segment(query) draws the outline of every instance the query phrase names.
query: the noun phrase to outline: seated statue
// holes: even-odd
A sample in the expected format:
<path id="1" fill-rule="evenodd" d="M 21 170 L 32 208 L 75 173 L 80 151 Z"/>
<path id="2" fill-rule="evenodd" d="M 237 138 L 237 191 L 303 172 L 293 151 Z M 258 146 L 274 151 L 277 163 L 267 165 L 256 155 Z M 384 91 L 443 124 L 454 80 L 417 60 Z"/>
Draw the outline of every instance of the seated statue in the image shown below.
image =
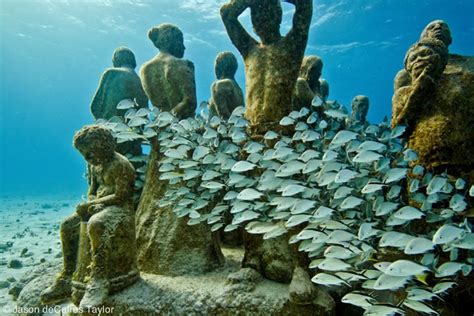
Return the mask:
<path id="1" fill-rule="evenodd" d="M 133 196 L 135 173 L 133 166 L 125 157 L 115 151 L 115 141 L 110 131 L 100 126 L 92 125 L 84 127 L 75 134 L 73 144 L 88 163 L 89 179 L 88 201 L 78 205 L 75 213 L 65 219 L 61 225 L 60 231 L 63 257 L 63 268 L 53 285 L 43 291 L 40 298 L 44 304 L 52 304 L 70 298 L 74 303 L 82 308 L 90 308 L 102 305 L 110 293 L 118 292 L 138 280 L 139 276 L 136 266 Z"/>
<path id="2" fill-rule="evenodd" d="M 432 39 L 436 39 L 442 41 L 447 48 L 452 43 L 452 39 L 449 27 L 445 21 L 441 20 L 436 20 L 429 23 L 422 32 L 420 37 L 420 41 L 431 38 Z M 405 69 L 401 69 L 397 74 L 394 81 L 394 92 L 401 87 L 410 85 L 412 80 L 409 73 Z M 448 61 L 449 63 L 449 56 Z"/>
<path id="3" fill-rule="evenodd" d="M 299 110 L 303 107 L 310 108 L 312 101 L 315 95 L 321 96 L 320 78 L 323 66 L 323 61 L 318 57 L 313 55 L 304 57 L 301 67 L 299 77 L 297 80 L 295 90 L 293 101 L 293 110 Z"/>
<path id="4" fill-rule="evenodd" d="M 403 124 L 407 125 L 408 146 L 418 153 L 419 163 L 432 170 L 443 172 L 447 171 L 454 176 L 465 176 L 474 181 L 474 160 L 465 158 L 474 156 L 474 108 L 473 104 L 474 96 L 474 58 L 455 55 L 450 55 L 448 65 L 448 50 L 443 41 L 430 37 L 426 37 L 410 48 L 405 57 L 405 69 L 410 76 L 411 83 L 396 90 L 392 100 L 392 126 Z"/>
<path id="5" fill-rule="evenodd" d="M 215 72 L 217 80 L 212 84 L 211 91 L 211 98 L 209 102 L 209 113 L 212 115 L 218 116 L 225 119 L 228 119 L 235 108 L 239 106 L 244 106 L 244 100 L 242 91 L 234 77 L 238 66 L 236 57 L 230 52 L 222 52 L 217 55 L 215 62 Z"/>
<path id="6" fill-rule="evenodd" d="M 166 207 L 160 207 L 159 202 L 169 184 L 167 180 L 160 180 L 159 162 L 163 157 L 163 153 L 158 146 L 158 142 L 153 139 L 146 179 L 136 215 L 137 239 L 137 260 L 140 271 L 149 273 L 167 275 L 200 274 L 210 270 L 221 264 L 223 257 L 216 236 L 212 234 L 210 227 L 204 224 L 192 225 L 187 225 L 188 220 L 184 218 L 178 218 L 173 211 L 173 205 Z M 153 105 L 164 111 L 170 111 L 181 119 L 195 116 L 196 100 L 194 70 L 193 64 L 189 61 L 181 59 L 184 53 L 183 35 L 179 28 L 170 24 L 162 24 L 149 30 L 148 36 L 160 51 L 158 55 L 143 65 L 140 72 L 145 90 Z"/>
<path id="7" fill-rule="evenodd" d="M 162 24 L 149 30 L 148 36 L 156 48 L 160 49 L 160 53 L 141 67 L 140 74 L 145 92 L 153 105 L 161 110 L 170 112 L 181 119 L 194 116 L 196 107 L 196 96 L 195 85 L 194 66 L 191 61 L 182 59 L 184 55 L 185 47 L 183 41 L 183 34 L 179 28 L 171 24 Z"/>
<path id="8" fill-rule="evenodd" d="M 279 128 L 278 121 L 292 111 L 292 101 L 294 89 L 303 58 L 307 42 L 312 13 L 312 0 L 287 0 L 295 6 L 295 14 L 293 20 L 293 26 L 286 36 L 282 37 L 280 33 L 280 25 L 282 21 L 282 11 L 280 0 L 232 0 L 221 7 L 221 16 L 229 37 L 244 59 L 246 79 L 246 103 L 247 107 L 245 115 L 250 124 L 250 134 L 262 135 L 270 128 Z M 237 18 L 249 7 L 251 19 L 255 33 L 260 37 L 261 43 L 249 35 Z"/>
<path id="9" fill-rule="evenodd" d="M 135 71 L 136 65 L 135 57 L 132 51 L 125 47 L 119 47 L 114 51 L 112 59 L 113 67 L 106 70 L 101 76 L 98 88 L 93 98 L 90 108 L 95 119 L 104 119 L 108 120 L 115 116 L 123 117 L 126 110 L 117 109 L 118 103 L 125 99 L 135 100 L 139 108 L 144 108 L 148 107 L 148 99 L 142 87 L 141 81 Z M 141 142 L 136 141 L 117 144 L 117 151 L 123 154 L 130 154 L 137 156 L 142 154 Z"/>

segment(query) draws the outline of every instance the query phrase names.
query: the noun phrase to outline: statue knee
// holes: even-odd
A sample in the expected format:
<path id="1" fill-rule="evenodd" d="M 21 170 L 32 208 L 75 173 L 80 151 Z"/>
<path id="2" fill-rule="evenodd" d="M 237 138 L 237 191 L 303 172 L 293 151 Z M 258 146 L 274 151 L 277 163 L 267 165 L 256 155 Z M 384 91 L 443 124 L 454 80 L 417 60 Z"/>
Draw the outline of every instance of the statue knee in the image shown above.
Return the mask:
<path id="1" fill-rule="evenodd" d="M 64 236 L 65 234 L 70 235 L 70 233 L 79 227 L 80 222 L 80 218 L 77 216 L 74 215 L 67 218 L 61 223 L 60 228 L 60 234 Z"/>
<path id="2" fill-rule="evenodd" d="M 89 219 L 88 228 L 88 233 L 91 239 L 95 239 L 99 238 L 104 234 L 105 230 L 105 225 L 103 221 L 99 219 L 90 218 L 92 219 L 90 221 Z"/>

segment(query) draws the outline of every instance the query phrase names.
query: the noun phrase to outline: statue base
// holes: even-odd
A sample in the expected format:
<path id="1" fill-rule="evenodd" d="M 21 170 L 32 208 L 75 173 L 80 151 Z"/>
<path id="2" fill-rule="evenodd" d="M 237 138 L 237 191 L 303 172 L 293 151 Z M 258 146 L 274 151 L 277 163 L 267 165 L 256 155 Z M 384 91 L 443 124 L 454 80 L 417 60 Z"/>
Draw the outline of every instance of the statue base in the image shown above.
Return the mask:
<path id="1" fill-rule="evenodd" d="M 243 249 L 230 248 L 223 249 L 226 259 L 226 264 L 222 267 L 211 272 L 199 275 L 166 276 L 140 273 L 140 279 L 134 284 L 120 292 L 112 295 L 107 299 L 102 309 L 113 315 L 248 315 L 335 315 L 335 301 L 324 291 L 317 291 L 315 298 L 309 305 L 298 305 L 289 301 L 289 284 L 279 283 L 262 278 L 238 282 L 229 280 L 229 275 L 239 271 L 243 253 Z M 61 307 L 75 308 L 68 302 Z M 82 313 L 71 313 L 71 315 L 87 315 L 86 310 Z M 28 307 L 21 305 L 19 299 L 19 307 Z M 20 296 L 28 294 L 22 292 Z"/>

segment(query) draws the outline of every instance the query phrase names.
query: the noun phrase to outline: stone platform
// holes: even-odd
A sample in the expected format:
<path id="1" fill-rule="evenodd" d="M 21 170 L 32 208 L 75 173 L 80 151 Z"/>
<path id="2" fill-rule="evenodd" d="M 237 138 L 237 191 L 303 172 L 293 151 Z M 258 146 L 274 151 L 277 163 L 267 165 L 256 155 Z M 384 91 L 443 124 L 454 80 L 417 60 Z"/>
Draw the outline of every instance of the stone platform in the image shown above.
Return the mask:
<path id="1" fill-rule="evenodd" d="M 224 249 L 226 265 L 214 271 L 200 275 L 188 275 L 172 277 L 142 273 L 139 281 L 132 286 L 110 297 L 105 304 L 109 311 L 113 309 L 113 315 L 334 315 L 334 301 L 323 291 L 319 292 L 311 305 L 297 305 L 289 302 L 289 285 L 278 283 L 249 274 L 247 280 L 229 281 L 228 275 L 240 270 L 240 263 L 244 252 L 240 249 Z M 19 307 L 34 306 L 39 293 L 38 284 L 35 281 L 36 286 L 26 286 L 18 298 Z M 44 286 L 46 281 L 44 274 L 41 282 Z M 29 300 L 21 299 L 28 296 Z M 67 306 L 67 302 L 61 306 Z M 32 292 L 36 292 L 35 296 Z"/>

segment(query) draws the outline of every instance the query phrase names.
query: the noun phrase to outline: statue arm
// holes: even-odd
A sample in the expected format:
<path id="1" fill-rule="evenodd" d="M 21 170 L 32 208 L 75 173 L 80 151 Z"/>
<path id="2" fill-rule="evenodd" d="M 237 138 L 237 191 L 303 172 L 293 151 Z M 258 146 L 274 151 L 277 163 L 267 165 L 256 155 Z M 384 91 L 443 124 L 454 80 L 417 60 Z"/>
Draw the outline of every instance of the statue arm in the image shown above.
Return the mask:
<path id="1" fill-rule="evenodd" d="M 133 196 L 135 173 L 133 167 L 128 163 L 121 161 L 113 166 L 114 170 L 109 171 L 115 175 L 115 185 L 113 193 L 90 201 L 89 204 L 95 212 L 102 210 L 104 206 L 116 205 L 120 205 L 130 200 Z M 99 206 L 98 208 L 94 209 L 94 206 Z M 91 213 L 91 208 L 89 208 L 89 213 Z"/>
<path id="2" fill-rule="evenodd" d="M 232 0 L 222 6 L 220 11 L 222 20 L 233 45 L 236 47 L 244 58 L 247 56 L 252 46 L 256 45 L 259 43 L 249 35 L 245 29 L 241 24 L 238 19 L 238 18 L 246 9 L 250 7 L 250 0 Z"/>
<path id="3" fill-rule="evenodd" d="M 312 0 L 284 0 L 294 5 L 295 5 L 295 11 L 293 19 L 293 24 L 291 29 L 286 36 L 287 39 L 291 40 L 292 43 L 300 44 L 305 46 L 307 42 L 312 15 L 313 8 L 312 7 Z"/>
<path id="4" fill-rule="evenodd" d="M 92 114 L 95 119 L 101 118 L 103 115 L 101 109 L 103 109 L 103 105 L 102 102 L 104 102 L 105 96 L 106 91 L 110 80 L 111 74 L 109 70 L 107 70 L 101 77 L 100 79 L 98 88 L 95 94 L 91 103 L 90 109 Z"/>
<path id="5" fill-rule="evenodd" d="M 88 200 L 92 200 L 96 198 L 95 197 L 97 192 L 98 185 L 96 177 L 94 173 L 93 174 L 92 166 L 88 164 L 87 167 L 87 172 L 88 186 L 89 184 L 88 190 L 87 197 L 88 195 Z"/>
<path id="6" fill-rule="evenodd" d="M 192 62 L 184 61 L 188 63 L 188 67 L 179 67 L 177 71 L 173 74 L 176 78 L 179 83 L 180 94 L 183 96 L 182 100 L 170 111 L 179 118 L 193 117 L 196 107 L 197 100 L 196 99 L 195 81 L 194 68 Z"/>
<path id="7" fill-rule="evenodd" d="M 405 123 L 410 125 L 422 111 L 421 107 L 426 103 L 435 88 L 435 80 L 428 75 L 428 70 L 424 70 L 422 74 L 413 82 L 411 86 L 398 89 L 393 98 L 393 113 L 392 126 Z M 412 89 L 405 97 L 402 92 L 407 89 Z"/>

